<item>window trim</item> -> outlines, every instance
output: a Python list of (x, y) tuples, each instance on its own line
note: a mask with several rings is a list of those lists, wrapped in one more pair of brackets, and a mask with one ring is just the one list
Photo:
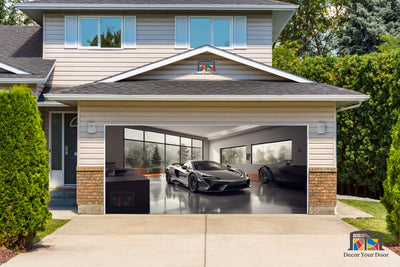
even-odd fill
[[(78, 16), (78, 49), (86, 49), (93, 50), (91, 49), (111, 50), (117, 50), (124, 49), (124, 16)], [(100, 20), (103, 18), (120, 18), (121, 20), (121, 47), (101, 47), (101, 25)], [(98, 23), (98, 46), (83, 46), (82, 43), (82, 20), (85, 19), (97, 19)]]
[[(247, 164), (247, 145), (237, 145), (239, 146), (226, 147), (220, 148), (220, 164), (225, 164), (223, 163), (222, 162), (222, 150), (226, 149), (243, 148), (244, 146), (245, 152), (244, 156), (245, 162), (244, 164)], [(229, 164), (234, 164), (232, 163), (226, 163)]]
[[(233, 37), (234, 31), (233, 25), (234, 21), (234, 16), (188, 16), (187, 26), (188, 34), (188, 40), (187, 44), (189, 49), (195, 49), (199, 47), (191, 47), (191, 30), (190, 32), (191, 26), (191, 19), (194, 18), (200, 18), (211, 19), (211, 26), (210, 24), (211, 29), (210, 34), (211, 34), (210, 38), (211, 44), (208, 45), (213, 46), (222, 49), (233, 49), (234, 47), (233, 40), (234, 42), (234, 35)], [(230, 46), (214, 46), (213, 33), (214, 35), (214, 20), (220, 20), (222, 19), (226, 19), (230, 21), (229, 38)]]

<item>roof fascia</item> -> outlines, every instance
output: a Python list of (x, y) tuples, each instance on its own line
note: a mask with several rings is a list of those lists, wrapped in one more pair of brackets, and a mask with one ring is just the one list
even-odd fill
[(248, 66), (282, 77), (296, 82), (303, 83), (315, 83), (315, 82), (299, 76), (280, 70), (258, 62), (251, 60), (223, 50), (212, 47), (207, 45), (185, 52), (179, 54), (135, 69), (112, 76), (102, 80), (98, 81), (98, 83), (107, 83), (120, 81), (161, 67), (198, 55), (207, 52), (217, 55)]
[(323, 101), (335, 102), (342, 101), (365, 101), (371, 96), (367, 95), (317, 95), (319, 96), (311, 95), (122, 95), (90, 94), (50, 94), (45, 94), (46, 99), (53, 101), (89, 100), (92, 101), (164, 101), (297, 101), (301, 102), (308, 101), (314, 102)]
[(31, 83), (36, 84), (45, 83), (46, 81), (45, 79), (41, 78), (30, 78), (32, 79), (24, 78), (0, 78), (0, 84), (3, 83), (12, 83), (10, 84), (17, 83)]
[(10, 65), (0, 62), (0, 68), (3, 69), (4, 69), (15, 74), (30, 75), (32, 75), (32, 73), (27, 72), (20, 69), (14, 67)]
[(17, 3), (13, 5), (22, 10), (92, 10), (162, 10), (296, 10), (298, 7), (298, 5), (205, 5), (199, 4), (193, 5), (172, 5), (150, 4), (78, 4), (52, 3), (48, 4), (40, 3)]

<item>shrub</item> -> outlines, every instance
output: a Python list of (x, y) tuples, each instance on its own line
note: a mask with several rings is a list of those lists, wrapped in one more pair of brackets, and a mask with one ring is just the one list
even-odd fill
[(46, 149), (46, 141), (44, 133), (41, 127), (42, 122), (35, 99), (31, 94), (31, 90), (25, 85), (14, 86), (7, 91), (0, 91), (0, 242), (0, 246), (27, 248), (38, 231), (43, 230), (47, 219), (51, 217), (47, 204), (49, 197), (49, 181), (48, 174), (49, 170), (48, 161), (49, 155)]
[(391, 233), (395, 235), (397, 239), (400, 239), (400, 115), (393, 131), (392, 136), (392, 144), (390, 149), (389, 156), (387, 162), (387, 179), (383, 182), (384, 194), (381, 200), (388, 212), (388, 214), (386, 218), (388, 229)]

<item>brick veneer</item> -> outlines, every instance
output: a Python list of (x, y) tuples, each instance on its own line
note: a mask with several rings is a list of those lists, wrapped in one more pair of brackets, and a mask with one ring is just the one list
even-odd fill
[(334, 214), (335, 212), (337, 188), (337, 168), (309, 168), (309, 214)]
[(104, 204), (104, 167), (77, 167), (77, 198), (78, 212), (81, 213), (99, 214), (103, 214)]

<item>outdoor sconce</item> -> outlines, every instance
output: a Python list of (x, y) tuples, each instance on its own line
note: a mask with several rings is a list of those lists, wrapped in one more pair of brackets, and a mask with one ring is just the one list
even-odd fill
[(323, 122), (319, 122), (321, 123), (318, 123), (317, 129), (317, 133), (320, 134), (326, 134), (326, 124)]
[(96, 132), (96, 127), (95, 122), (88, 122), (88, 126), (87, 131), (88, 134), (95, 134)]

